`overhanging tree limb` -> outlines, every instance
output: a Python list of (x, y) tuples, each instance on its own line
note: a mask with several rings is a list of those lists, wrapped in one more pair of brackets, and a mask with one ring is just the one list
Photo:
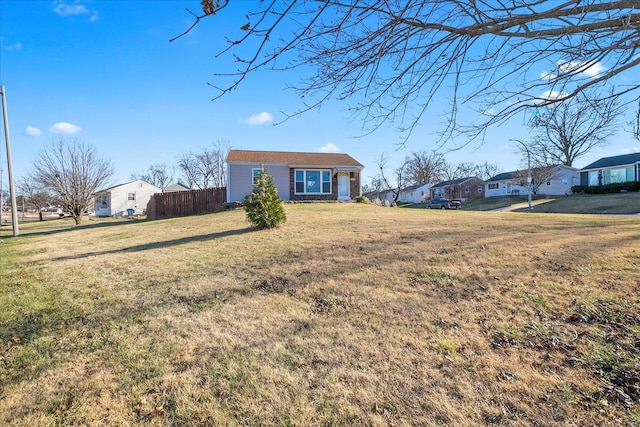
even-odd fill
[[(638, 100), (640, 90), (638, 74), (630, 74), (640, 63), (640, 1), (569, 0), (561, 2), (520, 0), (486, 1), (437, 0), (283, 1), (252, 3), (240, 37), (228, 39), (229, 45), (219, 56), (233, 55), (237, 69), (217, 74), (215, 85), (211, 83), (219, 92), (216, 98), (232, 91), (251, 74), (261, 69), (281, 70), (312, 69), (312, 74), (288, 86), (299, 92), (303, 105), (287, 116), (300, 114), (333, 99), (350, 101), (349, 111), (362, 115), (365, 131), (373, 131), (386, 122), (393, 122), (405, 138), (428, 117), (427, 110), (438, 99), (450, 96), (448, 121), (442, 136), (448, 138), (462, 134), (470, 138), (480, 136), (488, 126), (503, 123), (522, 111), (556, 104), (575, 97), (585, 89), (612, 82), (613, 77), (626, 75), (628, 83), (615, 86), (611, 96), (620, 98), (622, 103)], [(482, 112), (478, 119), (461, 122), (459, 116), (462, 107)], [(222, 19), (221, 10), (227, 5), (227, 1), (216, 3), (215, 19)]]

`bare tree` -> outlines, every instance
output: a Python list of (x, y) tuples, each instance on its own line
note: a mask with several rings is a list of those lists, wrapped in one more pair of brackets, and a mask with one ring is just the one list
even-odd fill
[(181, 171), (186, 182), (189, 187), (193, 189), (196, 188), (196, 184), (199, 179), (197, 164), (197, 160), (194, 154), (190, 152), (181, 156), (178, 161), (178, 167)]
[(527, 186), (528, 178), (530, 175), (531, 179), (531, 188), (532, 194), (537, 194), (541, 186), (549, 181), (558, 178), (558, 166), (535, 166), (537, 167), (532, 167), (530, 171), (527, 169), (522, 169), (515, 172), (514, 171), (513, 178), (520, 181), (520, 185)]
[(48, 191), (50, 191), (59, 202), (64, 211), (70, 213), (76, 225), (81, 223), (83, 213), (88, 207), (93, 198), (93, 194), (100, 188), (106, 185), (109, 179), (113, 174), (113, 167), (111, 162), (99, 156), (95, 149), (88, 144), (79, 141), (67, 142), (63, 140), (58, 141), (42, 150), (34, 162), (34, 171), (31, 178)]
[(430, 152), (422, 151), (412, 152), (405, 160), (405, 175), (408, 183), (415, 184), (436, 183), (442, 180), (447, 166), (447, 163), (443, 155), (434, 151)]
[[(250, 3), (245, 13), (225, 15), (229, 0), (202, 0), (202, 13), (193, 13), (194, 25), (173, 40), (186, 34), (205, 17), (215, 15), (219, 19), (238, 19), (238, 33), (226, 35), (228, 46), (217, 57), (233, 56), (237, 67), (216, 74), (216, 82), (209, 84), (219, 90), (217, 97), (233, 92), (250, 74), (262, 69), (285, 70), (304, 68), (307, 78), (289, 86), (299, 92), (303, 105), (293, 115), (315, 108), (330, 99), (351, 100), (350, 110), (363, 115), (365, 125), (371, 132), (387, 121), (395, 123), (404, 138), (408, 138), (436, 98), (448, 99), (451, 105), (443, 136), (450, 137), (461, 131), (469, 138), (480, 137), (487, 126), (503, 123), (519, 112), (526, 113), (571, 99), (587, 88), (609, 82), (615, 76), (625, 77), (628, 83), (615, 88), (605, 98), (623, 98), (626, 103), (639, 98), (640, 83), (638, 79), (640, 16), (637, 0), (565, 0), (561, 1), (527, 0), (488, 1), (484, 0), (409, 0), (405, 1), (365, 0), (344, 2), (340, 0), (282, 2), (275, 0)], [(464, 105), (483, 113), (477, 122), (460, 122), (458, 115)]]
[(53, 199), (51, 192), (38, 181), (34, 179), (33, 175), (30, 174), (23, 177), (18, 183), (17, 187), (21, 194), (24, 202), (31, 203), (39, 213), (39, 218), (42, 222), (43, 219), (41, 210), (49, 204)]
[(494, 164), (489, 164), (487, 161), (483, 164), (477, 165), (476, 174), (483, 182), (493, 177), (498, 174), (499, 170), (498, 166)]
[(538, 164), (546, 165), (561, 164), (572, 166), (573, 162), (596, 147), (606, 144), (608, 139), (617, 132), (616, 119), (622, 114), (622, 108), (616, 97), (606, 98), (600, 95), (581, 93), (572, 98), (544, 110), (536, 115), (531, 123), (534, 130), (534, 137), (530, 149)]
[(214, 187), (217, 188), (226, 186), (226, 178), (225, 163), (229, 148), (223, 142), (217, 141), (212, 149), (204, 148), (201, 152), (195, 153), (190, 152), (181, 156), (178, 163), (178, 167), (182, 172), (183, 176), (191, 188), (197, 188), (201, 189)]
[(145, 181), (160, 188), (164, 191), (165, 188), (170, 185), (174, 178), (174, 174), (172, 169), (168, 165), (164, 163), (157, 163), (150, 166), (145, 172), (138, 174), (133, 174), (132, 178), (137, 180), (138, 179)]
[(380, 172), (380, 178), (386, 188), (392, 192), (393, 196), (392, 203), (396, 204), (398, 200), (401, 191), (408, 183), (406, 174), (406, 170), (408, 159), (405, 159), (398, 168), (397, 168), (392, 172), (395, 177), (395, 184), (391, 184), (385, 174), (385, 170), (387, 167), (387, 163), (388, 159), (385, 154), (382, 154), (377, 162)]

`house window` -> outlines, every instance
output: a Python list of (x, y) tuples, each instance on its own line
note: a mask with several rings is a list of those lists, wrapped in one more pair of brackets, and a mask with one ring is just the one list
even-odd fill
[(263, 170), (263, 168), (253, 168), (252, 171), (252, 185), (254, 185), (254, 186), (258, 184), (258, 176)]
[[(600, 175), (596, 175), (598, 172), (588, 172), (590, 186), (597, 185), (604, 185), (614, 183), (620, 183), (628, 181), (632, 181), (635, 179), (634, 174), (634, 170), (633, 166), (628, 168), (623, 168), (603, 170)], [(601, 177), (601, 182), (596, 177)]]
[(489, 190), (493, 190), (498, 189), (499, 185), (498, 183), (490, 183), (489, 182), (488, 187)]
[(101, 194), (96, 197), (96, 206), (100, 207), (101, 208), (108, 208), (109, 204), (109, 196), (106, 194)]
[(546, 183), (547, 186), (551, 186), (551, 180), (547, 180)]
[(562, 182), (562, 183), (564, 186), (568, 185), (568, 181), (567, 179), (563, 179)]
[(135, 195), (135, 193), (127, 193), (127, 200), (131, 201), (135, 201), (136, 200)]
[(483, 188), (482, 186), (478, 186), (478, 193), (482, 193), (483, 189)]
[(469, 194), (468, 193), (470, 192), (470, 188), (469, 186), (465, 186), (465, 193)]
[(295, 170), (295, 194), (332, 194), (331, 185), (331, 171), (327, 170)]

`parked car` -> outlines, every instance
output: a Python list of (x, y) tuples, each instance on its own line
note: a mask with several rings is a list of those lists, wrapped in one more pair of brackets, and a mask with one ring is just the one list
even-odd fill
[(428, 203), (426, 207), (430, 209), (450, 209), (451, 207), (451, 202), (449, 199), (445, 198), (437, 198), (432, 200)]
[(451, 209), (461, 209), (462, 201), (459, 199), (455, 199), (451, 200)]

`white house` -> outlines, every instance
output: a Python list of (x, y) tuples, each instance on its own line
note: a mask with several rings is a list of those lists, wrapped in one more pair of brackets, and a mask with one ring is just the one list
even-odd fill
[[(577, 169), (569, 166), (559, 165), (543, 174), (542, 169), (532, 169), (531, 175), (533, 180), (543, 180), (539, 184), (536, 195), (555, 196), (559, 196), (571, 194), (571, 187), (579, 184), (579, 174)], [(505, 172), (497, 175), (484, 182), (485, 192), (485, 197), (528, 195), (529, 191), (527, 182), (528, 170), (521, 170), (519, 171)]]
[(429, 199), (430, 192), (429, 189), (434, 185), (430, 183), (426, 183), (424, 184), (418, 184), (407, 187), (401, 190), (397, 201), (403, 202), (414, 203), (421, 203)]
[(107, 188), (99, 191), (94, 194), (94, 208), (96, 216), (124, 216), (144, 214), (147, 204), (153, 194), (163, 192), (160, 188), (141, 180), (137, 180)]

